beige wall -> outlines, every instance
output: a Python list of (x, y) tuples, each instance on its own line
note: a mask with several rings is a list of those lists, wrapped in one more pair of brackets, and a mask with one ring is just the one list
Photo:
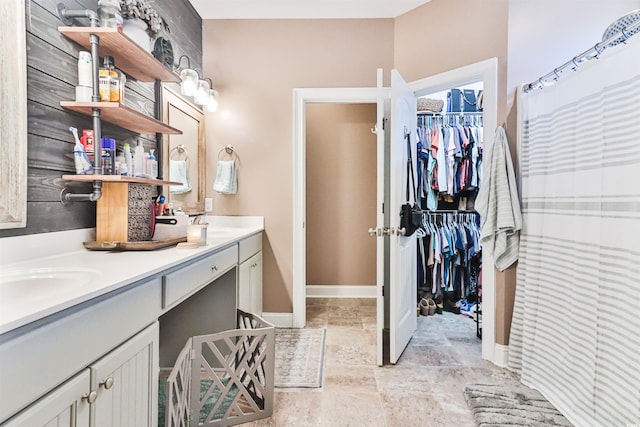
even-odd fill
[[(264, 263), (264, 311), (269, 312), (292, 312), (292, 260), (293, 256), (292, 191), (292, 130), (293, 126), (292, 89), (298, 87), (351, 87), (376, 86), (376, 68), (383, 68), (388, 76), (393, 60), (393, 20), (209, 20), (204, 22), (203, 43), (205, 75), (212, 77), (220, 95), (220, 112), (207, 115), (207, 197), (214, 197), (214, 215), (261, 215), (265, 216)], [(240, 158), (238, 195), (220, 195), (212, 191), (217, 151), (227, 144), (233, 144)]]
[(495, 57), (498, 59), (498, 122), (504, 119), (506, 112), (507, 48), (508, 0), (434, 0), (395, 19), (394, 65), (408, 82), (431, 76)]
[(307, 243), (306, 264), (308, 285), (376, 285), (376, 239), (368, 236), (367, 229), (376, 225), (376, 137), (370, 130), (377, 121), (376, 104), (309, 104), (306, 112), (307, 194), (306, 217)]

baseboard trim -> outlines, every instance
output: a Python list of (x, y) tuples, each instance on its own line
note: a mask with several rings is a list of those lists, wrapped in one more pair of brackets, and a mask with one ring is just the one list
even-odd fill
[(506, 368), (508, 364), (509, 354), (509, 345), (503, 345), (499, 344), (495, 343), (494, 359), (493, 363), (498, 366)]
[(376, 286), (358, 286), (348, 285), (342, 286), (320, 285), (306, 285), (306, 297), (311, 298), (376, 298)]
[(262, 314), (262, 318), (276, 327), (289, 328), (293, 327), (293, 313), (269, 313), (265, 312)]

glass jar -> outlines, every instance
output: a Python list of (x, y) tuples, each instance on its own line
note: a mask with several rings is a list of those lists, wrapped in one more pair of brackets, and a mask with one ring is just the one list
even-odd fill
[(120, 0), (98, 0), (98, 10), (97, 12), (101, 27), (109, 27), (121, 29), (123, 20), (121, 13)]

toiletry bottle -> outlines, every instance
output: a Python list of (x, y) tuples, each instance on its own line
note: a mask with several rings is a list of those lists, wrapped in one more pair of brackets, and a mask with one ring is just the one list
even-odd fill
[(115, 172), (115, 140), (111, 138), (102, 138), (102, 157), (103, 175), (113, 175)]
[(97, 12), (101, 27), (113, 27), (117, 28), (122, 29), (123, 17), (122, 19), (121, 11), (120, 0), (98, 0), (98, 8)]
[(82, 136), (80, 139), (85, 149), (85, 151), (91, 163), (93, 164), (94, 158), (94, 133), (92, 129), (84, 129), (82, 132)]
[(121, 78), (120, 73), (115, 67), (115, 61), (111, 56), (111, 67), (109, 72), (110, 76), (110, 102), (120, 102), (120, 92)]
[(150, 154), (148, 162), (149, 167), (148, 172), (151, 178), (152, 178), (156, 179), (158, 175), (158, 166), (156, 158), (154, 154), (155, 150), (156, 149), (150, 149)]
[(128, 171), (127, 168), (124, 155), (122, 151), (116, 155), (115, 162), (115, 170), (116, 174), (126, 176)]
[(112, 62), (113, 58), (110, 56), (105, 56), (103, 59), (103, 66), (99, 70), (99, 87), (100, 97), (102, 102), (109, 102), (111, 99), (111, 73), (113, 69)]
[(144, 148), (141, 141), (138, 139), (138, 144), (135, 149), (134, 156), (134, 170), (135, 176), (139, 176), (137, 175), (145, 173), (144, 164)]
[(92, 87), (92, 60), (91, 53), (87, 51), (78, 51), (78, 86)]
[(132, 176), (133, 176), (134, 173), (133, 168), (133, 160), (130, 148), (130, 146), (127, 142), (123, 144), (123, 149), (125, 161), (125, 166), (127, 171), (127, 175)]

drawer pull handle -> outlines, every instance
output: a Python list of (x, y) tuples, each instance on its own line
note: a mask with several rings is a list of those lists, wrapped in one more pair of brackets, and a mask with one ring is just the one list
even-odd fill
[(218, 271), (218, 267), (217, 266), (213, 266), (211, 269), (212, 272), (214, 272)]
[(105, 390), (109, 390), (113, 385), (114, 381), (112, 377), (107, 378), (107, 379), (100, 382), (99, 381), (99, 386), (105, 387), (104, 388)]
[(90, 393), (86, 394), (83, 395), (81, 399), (82, 401), (86, 401), (87, 403), (91, 404), (95, 402), (97, 398), (97, 392), (95, 391), (91, 391)]

